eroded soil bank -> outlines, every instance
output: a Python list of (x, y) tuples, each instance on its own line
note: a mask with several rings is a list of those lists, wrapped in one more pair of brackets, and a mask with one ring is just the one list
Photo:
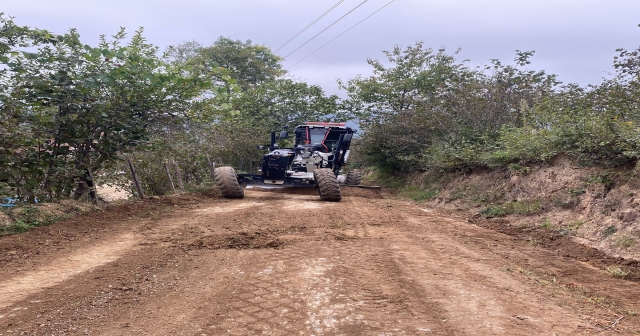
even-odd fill
[[(464, 173), (453, 174), (425, 173), (409, 176), (409, 196), (418, 199), (422, 198), (428, 206), (445, 210), (504, 231), (514, 232), (519, 230), (533, 232), (533, 236), (553, 236), (557, 239), (567, 239), (598, 249), (604, 255), (617, 258), (640, 260), (640, 176), (634, 167), (621, 167), (614, 169), (581, 166), (566, 156), (558, 156), (548, 164), (531, 165), (527, 167), (516, 165), (500, 170), (476, 170)], [(540, 231), (549, 231), (545, 235)]]
[(379, 195), (371, 190), (345, 189), (342, 203), (321, 202), (313, 191), (288, 193), (248, 190), (243, 200), (228, 200), (215, 196), (182, 195), (110, 207), (21, 234), (0, 238), (0, 335), (253, 335), (501, 335), (640, 334), (640, 285), (605, 270), (616, 260), (596, 266), (562, 251), (572, 243), (569, 239), (547, 247), (512, 233), (504, 234), (414, 202)]

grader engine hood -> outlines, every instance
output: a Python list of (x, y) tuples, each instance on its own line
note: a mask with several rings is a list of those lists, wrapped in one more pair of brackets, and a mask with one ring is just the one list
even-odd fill
[(262, 170), (262, 177), (265, 183), (270, 184), (284, 184), (288, 168), (295, 154), (293, 151), (279, 149), (271, 152), (265, 155), (263, 159)]

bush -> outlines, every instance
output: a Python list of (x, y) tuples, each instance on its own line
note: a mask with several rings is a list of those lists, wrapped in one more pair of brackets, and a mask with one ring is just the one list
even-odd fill
[(349, 96), (346, 106), (357, 107), (362, 119), (363, 135), (360, 142), (365, 157), (363, 161), (378, 168), (403, 171), (424, 170), (464, 170), (476, 167), (519, 167), (523, 164), (547, 161), (559, 154), (567, 154), (586, 164), (614, 166), (632, 163), (640, 158), (640, 49), (631, 51), (619, 50), (620, 54), (614, 61), (616, 75), (598, 85), (583, 87), (574, 84), (559, 86), (553, 75), (523, 69), (534, 52), (517, 52), (516, 66), (505, 65), (496, 60), (482, 69), (474, 69), (455, 61), (455, 54), (449, 55), (442, 49), (436, 53), (419, 43), (404, 50), (398, 47), (385, 53), (392, 66), (388, 67), (375, 59), (368, 62), (374, 67), (374, 75), (368, 78), (358, 77), (343, 85)]
[(481, 210), (480, 214), (487, 218), (502, 217), (506, 216), (508, 214), (505, 207), (503, 206), (490, 206), (486, 208), (482, 210)]
[(430, 189), (424, 189), (419, 187), (413, 186), (406, 186), (402, 191), (403, 194), (414, 201), (421, 202), (430, 200), (436, 197), (440, 193), (436, 190)]
[(514, 201), (505, 203), (502, 205), (495, 205), (487, 207), (480, 212), (480, 214), (488, 218), (497, 217), (502, 217), (510, 214), (531, 215), (542, 211), (542, 203), (538, 200), (527, 200), (523, 201)]
[(610, 226), (603, 230), (602, 235), (605, 237), (607, 237), (612, 235), (618, 231), (618, 229), (617, 228), (613, 226)]

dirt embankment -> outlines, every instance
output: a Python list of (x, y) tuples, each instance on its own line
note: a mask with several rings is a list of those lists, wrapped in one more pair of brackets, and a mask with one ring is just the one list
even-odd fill
[(478, 170), (463, 174), (449, 175), (426, 173), (411, 177), (411, 184), (430, 191), (435, 197), (425, 203), (433, 207), (469, 214), (474, 221), (488, 223), (495, 228), (525, 231), (531, 232), (548, 231), (544, 236), (555, 236), (557, 240), (563, 237), (597, 249), (608, 256), (640, 260), (640, 174), (631, 167), (614, 169), (580, 166), (567, 157), (561, 155), (548, 164), (525, 167), (513, 164), (507, 169), (494, 171)]

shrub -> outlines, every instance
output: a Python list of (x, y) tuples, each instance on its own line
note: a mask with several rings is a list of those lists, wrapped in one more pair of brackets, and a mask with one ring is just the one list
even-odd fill
[(570, 222), (568, 226), (565, 228), (568, 230), (575, 231), (579, 229), (585, 222), (581, 220), (576, 220), (571, 222)]
[(628, 248), (633, 247), (636, 243), (636, 239), (627, 236), (623, 236), (619, 238), (618, 238), (616, 242), (616, 246), (623, 248)]
[(506, 216), (508, 214), (504, 206), (489, 206), (482, 210), (481, 210), (480, 214), (487, 218), (502, 217)]
[(617, 228), (613, 226), (608, 226), (610, 227), (605, 228), (602, 233), (603, 236), (606, 237), (610, 236), (617, 232), (618, 230)]
[(570, 195), (575, 197), (583, 194), (586, 192), (585, 189), (579, 188), (580, 189), (575, 189), (569, 188), (567, 192)]
[(440, 193), (436, 190), (430, 189), (423, 189), (419, 187), (413, 186), (406, 186), (402, 191), (403, 194), (413, 200), (418, 202), (427, 201), (433, 199)]
[(364, 132), (362, 142), (365, 146), (366, 163), (382, 168), (409, 171), (419, 169), (462, 170), (477, 167), (506, 167), (514, 171), (520, 171), (525, 163), (547, 161), (559, 154), (568, 154), (586, 164), (610, 166), (623, 165), (640, 159), (640, 49), (632, 51), (621, 50), (614, 62), (616, 75), (598, 85), (583, 87), (573, 84), (559, 87), (554, 76), (542, 72), (528, 71), (520, 68), (528, 63), (532, 52), (518, 52), (517, 66), (507, 66), (496, 60), (484, 68), (485, 72), (462, 65), (455, 66), (455, 55), (447, 55), (443, 49), (437, 53), (418, 44), (403, 50), (398, 47), (386, 53), (392, 66), (388, 67), (375, 60), (368, 62), (375, 68), (374, 75), (368, 78), (359, 77), (342, 86), (349, 94), (348, 106), (359, 106)]
[(531, 215), (540, 212), (542, 209), (542, 203), (538, 200), (526, 200), (524, 201), (518, 201), (508, 202), (502, 205), (496, 205), (490, 206), (482, 210), (480, 214), (488, 218), (495, 217), (502, 217), (510, 214)]
[(547, 217), (544, 222), (540, 224), (540, 226), (548, 229), (553, 229), (553, 226), (548, 218)]
[(27, 231), (34, 227), (45, 226), (71, 217), (75, 214), (94, 210), (99, 208), (89, 203), (85, 203), (77, 201), (63, 201), (69, 204), (55, 203), (42, 203), (35, 205), (22, 205), (7, 209), (2, 209), (2, 213), (4, 218), (3, 223), (0, 223), (0, 235), (20, 233)]

